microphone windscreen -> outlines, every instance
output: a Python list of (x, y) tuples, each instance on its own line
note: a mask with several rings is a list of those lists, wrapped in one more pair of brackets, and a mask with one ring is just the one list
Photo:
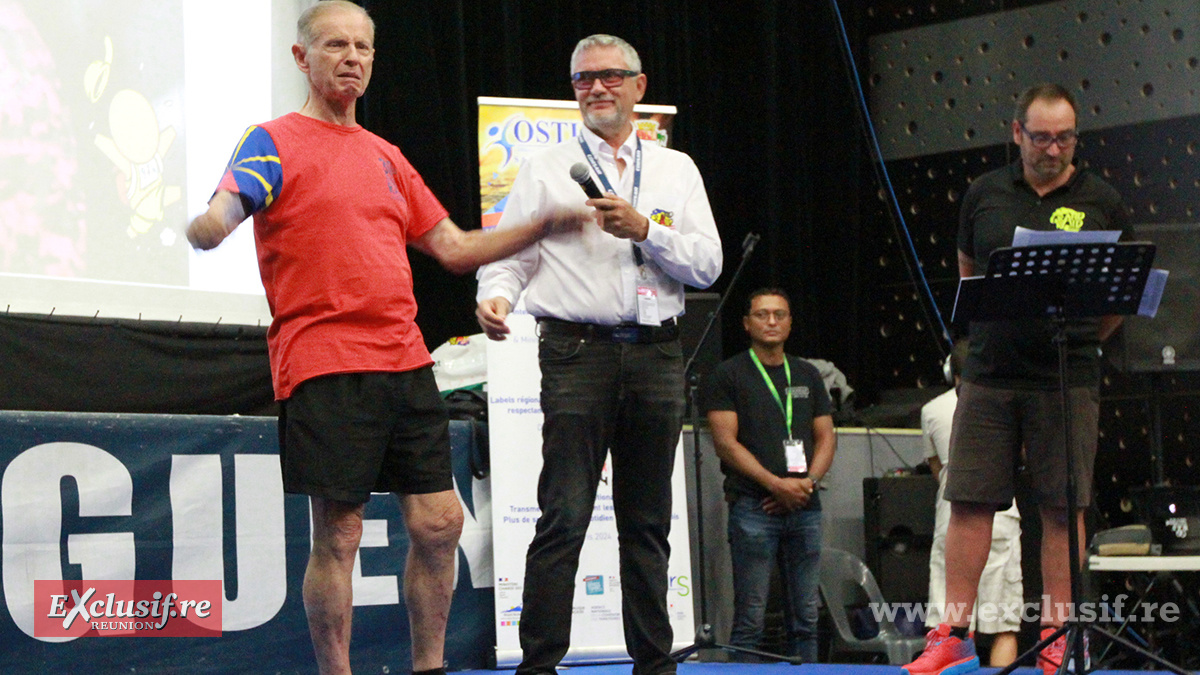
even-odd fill
[(590, 173), (588, 167), (585, 163), (580, 162), (573, 165), (570, 169), (570, 175), (573, 180), (581, 185), (587, 182), (590, 177)]

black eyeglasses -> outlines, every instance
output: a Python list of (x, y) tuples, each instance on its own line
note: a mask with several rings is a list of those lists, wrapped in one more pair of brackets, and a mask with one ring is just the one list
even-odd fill
[(635, 71), (620, 69), (606, 69), (597, 71), (582, 71), (572, 74), (571, 78), (574, 88), (581, 90), (591, 89), (597, 79), (606, 87), (615, 87), (621, 85), (626, 77), (634, 77), (641, 74)]
[(1075, 146), (1078, 140), (1078, 134), (1076, 130), (1072, 130), (1064, 131), (1056, 135), (1045, 132), (1030, 132), (1025, 126), (1023, 122), (1019, 122), (1020, 128), (1029, 138), (1035, 148), (1042, 150), (1048, 149), (1051, 144), (1056, 144), (1063, 149), (1067, 149)]

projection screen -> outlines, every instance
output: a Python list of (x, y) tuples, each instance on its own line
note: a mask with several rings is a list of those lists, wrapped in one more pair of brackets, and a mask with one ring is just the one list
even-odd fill
[(234, 147), (246, 127), (301, 107), (307, 89), (290, 56), (297, 17), (314, 0), (0, 0), (0, 143), (0, 311), (29, 314), (266, 325), (271, 321), (258, 275), (250, 223), (245, 223), (215, 251), (196, 253), (183, 236), (188, 221), (205, 208)]

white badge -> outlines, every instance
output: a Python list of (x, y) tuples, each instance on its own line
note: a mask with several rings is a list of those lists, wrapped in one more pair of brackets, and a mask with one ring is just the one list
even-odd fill
[(783, 443), (786, 459), (788, 473), (807, 473), (807, 463), (804, 450), (803, 441), (798, 439), (786, 439)]
[(654, 287), (642, 285), (637, 287), (637, 315), (638, 323), (642, 325), (655, 326), (660, 326), (661, 324), (657, 299), (657, 291)]

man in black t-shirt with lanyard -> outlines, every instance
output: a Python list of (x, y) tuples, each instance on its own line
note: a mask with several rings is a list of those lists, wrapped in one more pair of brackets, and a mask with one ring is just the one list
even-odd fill
[(722, 362), (706, 382), (701, 396), (725, 478), (724, 488), (729, 507), (729, 535), (734, 581), (735, 609), (730, 643), (737, 647), (758, 648), (762, 637), (771, 570), (778, 559), (787, 608), (785, 620), (789, 654), (810, 663), (817, 661), (817, 593), (821, 540), (821, 510), (816, 486), (831, 466), (836, 446), (830, 398), (817, 369), (805, 360), (785, 354), (784, 346), (791, 329), (790, 303), (785, 292), (774, 287), (755, 291), (748, 300), (743, 324), (751, 340), (751, 349)]

